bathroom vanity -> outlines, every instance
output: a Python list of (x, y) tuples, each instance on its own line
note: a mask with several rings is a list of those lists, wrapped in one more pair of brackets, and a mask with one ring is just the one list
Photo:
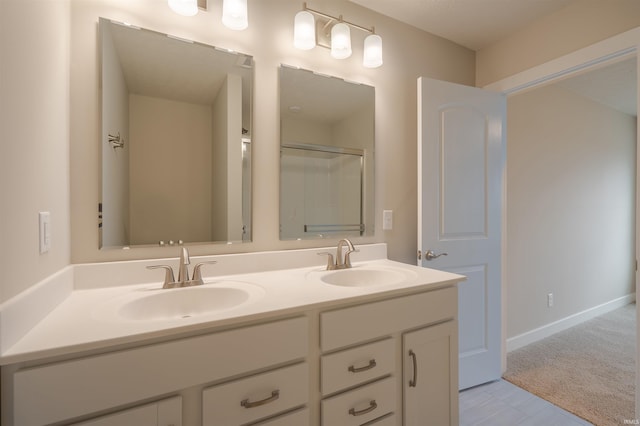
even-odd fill
[[(318, 253), (329, 249), (209, 256), (201, 260), (219, 262), (205, 269), (203, 286), (163, 290), (161, 281), (141, 282), (142, 275), (158, 280), (158, 273), (143, 268), (158, 261), (142, 261), (74, 266), (74, 286), (65, 299), (2, 355), (2, 424), (23, 426), (53, 424), (96, 426), (129, 425), (145, 426), (250, 425), (288, 426), (411, 425), (458, 425), (458, 373), (457, 284), (464, 276), (388, 261), (384, 244), (361, 245), (350, 269), (327, 271)], [(217, 305), (206, 303), (209, 297), (218, 299)]]

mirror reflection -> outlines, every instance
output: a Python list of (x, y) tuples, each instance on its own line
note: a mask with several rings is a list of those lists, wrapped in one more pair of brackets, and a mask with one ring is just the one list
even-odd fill
[(281, 155), (280, 162), (280, 239), (302, 239), (348, 237), (373, 235), (374, 199), (373, 171), (375, 96), (373, 87), (283, 65), (280, 70)]
[(251, 86), (253, 75), (253, 57), (100, 18), (102, 62), (101, 90), (102, 100), (102, 195), (99, 207), (100, 247), (127, 247), (141, 245), (161, 245), (215, 242), (238, 242), (251, 241)]

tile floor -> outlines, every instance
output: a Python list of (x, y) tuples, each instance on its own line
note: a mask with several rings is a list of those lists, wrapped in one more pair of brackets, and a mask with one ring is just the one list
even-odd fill
[(504, 380), (500, 380), (460, 392), (460, 426), (511, 426), (515, 425), (524, 426), (588, 426), (592, 424), (526, 391)]

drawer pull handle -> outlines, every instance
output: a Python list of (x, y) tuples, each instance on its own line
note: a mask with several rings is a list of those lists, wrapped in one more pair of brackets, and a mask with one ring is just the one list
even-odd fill
[(249, 401), (249, 399), (245, 399), (241, 401), (241, 406), (247, 408), (252, 408), (264, 405), (275, 401), (279, 399), (279, 395), (280, 391), (279, 390), (276, 390), (272, 391), (271, 396), (262, 400), (257, 401), (253, 402)]
[(358, 416), (366, 414), (376, 409), (377, 408), (377, 404), (375, 400), (371, 400), (368, 407), (362, 410), (357, 411), (353, 408), (349, 409), (349, 414), (353, 416)]
[(413, 350), (409, 350), (409, 354), (412, 358), (413, 368), (413, 376), (412, 380), (409, 381), (409, 386), (412, 387), (416, 387), (417, 385), (417, 357), (415, 353)]
[(369, 370), (377, 366), (375, 359), (371, 359), (368, 364), (368, 365), (361, 367), (357, 368), (353, 365), (352, 365), (348, 367), (348, 371), (355, 373), (363, 372)]

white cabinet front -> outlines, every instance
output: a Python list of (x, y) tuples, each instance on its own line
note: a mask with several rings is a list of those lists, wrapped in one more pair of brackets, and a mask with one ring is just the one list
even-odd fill
[(272, 416), (278, 413), (287, 411), (307, 403), (309, 390), (308, 379), (309, 364), (302, 363), (260, 374), (203, 390), (203, 426), (225, 426), (242, 425)]
[(310, 426), (310, 416), (308, 408), (303, 408), (290, 413), (284, 414), (275, 418), (252, 424), (251, 426)]
[(322, 426), (358, 426), (392, 412), (395, 410), (396, 403), (395, 390), (396, 382), (393, 376), (335, 396), (322, 400)]
[(182, 426), (182, 397), (175, 397), (154, 403), (144, 405), (97, 418), (92, 420), (74, 424), (74, 426)]
[(457, 363), (458, 355), (457, 322), (452, 321), (403, 334), (403, 372), (404, 426), (432, 426), (458, 425), (458, 386)]
[(395, 369), (395, 340), (390, 338), (381, 341), (322, 356), (321, 363), (321, 386), (323, 395), (328, 395), (344, 389), (392, 374)]

